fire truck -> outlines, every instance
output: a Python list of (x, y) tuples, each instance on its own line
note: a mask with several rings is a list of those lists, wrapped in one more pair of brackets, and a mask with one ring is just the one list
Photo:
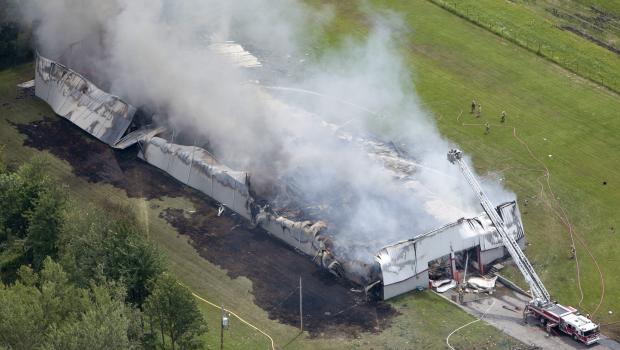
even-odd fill
[(527, 317), (531, 315), (538, 319), (541, 325), (550, 333), (555, 329), (559, 330), (570, 336), (574, 339), (587, 345), (593, 344), (599, 340), (599, 326), (586, 317), (582, 315), (575, 309), (569, 306), (562, 306), (561, 304), (538, 302), (534, 300), (526, 305), (524, 313), (524, 321), (527, 321)]
[(526, 323), (529, 316), (535, 317), (550, 334), (553, 330), (560, 331), (587, 345), (595, 343), (599, 340), (600, 334), (598, 325), (572, 307), (559, 305), (551, 299), (550, 295), (527, 258), (512, 235), (509, 234), (503, 220), (491, 202), (482, 189), (479, 183), (463, 158), (460, 150), (454, 149), (448, 152), (448, 159), (452, 164), (456, 164), (479, 199), (481, 205), (496, 229), (504, 245), (528, 284), (532, 295), (532, 300), (525, 305), (523, 318)]

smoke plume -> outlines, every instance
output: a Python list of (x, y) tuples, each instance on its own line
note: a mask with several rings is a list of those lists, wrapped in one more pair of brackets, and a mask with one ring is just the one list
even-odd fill
[[(456, 167), (448, 163), (446, 156), (451, 144), (441, 137), (432, 121), (417, 99), (411, 76), (398, 51), (399, 37), (408, 31), (397, 15), (388, 13), (368, 14), (371, 29), (365, 40), (347, 39), (338, 47), (318, 55), (308, 44), (334, 16), (329, 7), (311, 8), (297, 0), (259, 0), (237, 1), (215, 0), (109, 0), (28, 0), (21, 3), (24, 20), (36, 24), (37, 47), (44, 56), (59, 60), (90, 78), (99, 85), (138, 107), (146, 107), (166, 116), (166, 122), (175, 129), (197, 131), (207, 139), (213, 151), (222, 162), (236, 169), (249, 171), (258, 192), (274, 202), (326, 217), (332, 232), (349, 253), (368, 260), (383, 245), (412, 237), (460, 217), (476, 215), (482, 210)], [(209, 49), (209, 43), (234, 40), (256, 54), (262, 61), (264, 68), (251, 71), (237, 67), (230, 59)], [(384, 166), (390, 159), (380, 156), (388, 148), (413, 161), (413, 169), (399, 163), (404, 171), (389, 171)], [(488, 180), (484, 184), (496, 202), (514, 198), (497, 182)], [(394, 144), (377, 142), (376, 133), (394, 140)]]

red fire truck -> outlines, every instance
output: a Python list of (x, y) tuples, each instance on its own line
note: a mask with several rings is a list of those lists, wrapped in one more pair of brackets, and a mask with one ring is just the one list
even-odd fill
[(524, 310), (524, 321), (527, 321), (527, 317), (531, 315), (539, 320), (540, 324), (550, 333), (555, 329), (571, 336), (577, 341), (590, 345), (598, 341), (600, 336), (599, 330), (599, 326), (586, 317), (582, 315), (575, 309), (569, 306), (564, 306), (549, 302), (543, 302), (539, 300), (534, 300), (527, 304)]

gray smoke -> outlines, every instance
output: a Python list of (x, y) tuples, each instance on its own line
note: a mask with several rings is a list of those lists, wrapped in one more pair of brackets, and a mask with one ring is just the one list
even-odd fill
[[(414, 236), (463, 216), (477, 215), (482, 209), (456, 167), (446, 161), (450, 143), (442, 138), (416, 97), (410, 74), (398, 52), (398, 37), (408, 31), (397, 16), (389, 13), (369, 15), (372, 27), (366, 40), (346, 39), (341, 46), (316, 58), (308, 44), (312, 35), (319, 35), (333, 15), (329, 7), (311, 8), (296, 0), (262, 0), (240, 1), (212, 0), (124, 0), (106, 1), (84, 0), (26, 0), (22, 5), (25, 21), (36, 21), (37, 47), (46, 56), (61, 60), (136, 106), (147, 106), (164, 114), (175, 128), (197, 130), (208, 138), (217, 156), (232, 168), (250, 170), (255, 185), (276, 202), (291, 205), (302, 202), (326, 216), (337, 239), (346, 242), (355, 242), (354, 254), (366, 260), (383, 245)], [(416, 164), (414, 174), (399, 174), (385, 170), (382, 158), (368, 156), (368, 149), (381, 144), (372, 142), (371, 130), (397, 141), (398, 149), (407, 153)], [(210, 50), (208, 43), (232, 39), (255, 51), (264, 61), (262, 75), (238, 68), (229, 59)], [(514, 198), (496, 181), (488, 180), (483, 184), (496, 202)], [(265, 86), (294, 88), (262, 88), (257, 79)]]

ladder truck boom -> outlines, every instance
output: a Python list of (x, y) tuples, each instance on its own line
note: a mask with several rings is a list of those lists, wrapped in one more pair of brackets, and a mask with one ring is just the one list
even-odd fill
[(462, 173), (476, 194), (484, 210), (497, 230), (504, 245), (530, 287), (533, 298), (524, 308), (524, 321), (527, 321), (527, 316), (532, 315), (536, 317), (549, 333), (553, 329), (557, 329), (571, 336), (577, 341), (590, 345), (598, 341), (600, 336), (599, 327), (587, 317), (581, 316), (575, 308), (560, 305), (552, 301), (548, 292), (527, 258), (515, 240), (513, 236), (508, 233), (504, 221), (482, 189), (476, 178), (462, 157), (462, 151), (454, 149), (448, 152), (448, 160), (452, 163), (458, 165)]
[(526, 280), (534, 297), (544, 302), (550, 302), (551, 298), (548, 292), (527, 258), (512, 235), (507, 232), (505, 225), (502, 219), (491, 202), (483, 191), (479, 183), (465, 162), (462, 158), (462, 151), (454, 149), (448, 153), (448, 160), (452, 163), (458, 165), (462, 173), (476, 194), (483, 208), (498, 232), (502, 241), (515, 263)]

